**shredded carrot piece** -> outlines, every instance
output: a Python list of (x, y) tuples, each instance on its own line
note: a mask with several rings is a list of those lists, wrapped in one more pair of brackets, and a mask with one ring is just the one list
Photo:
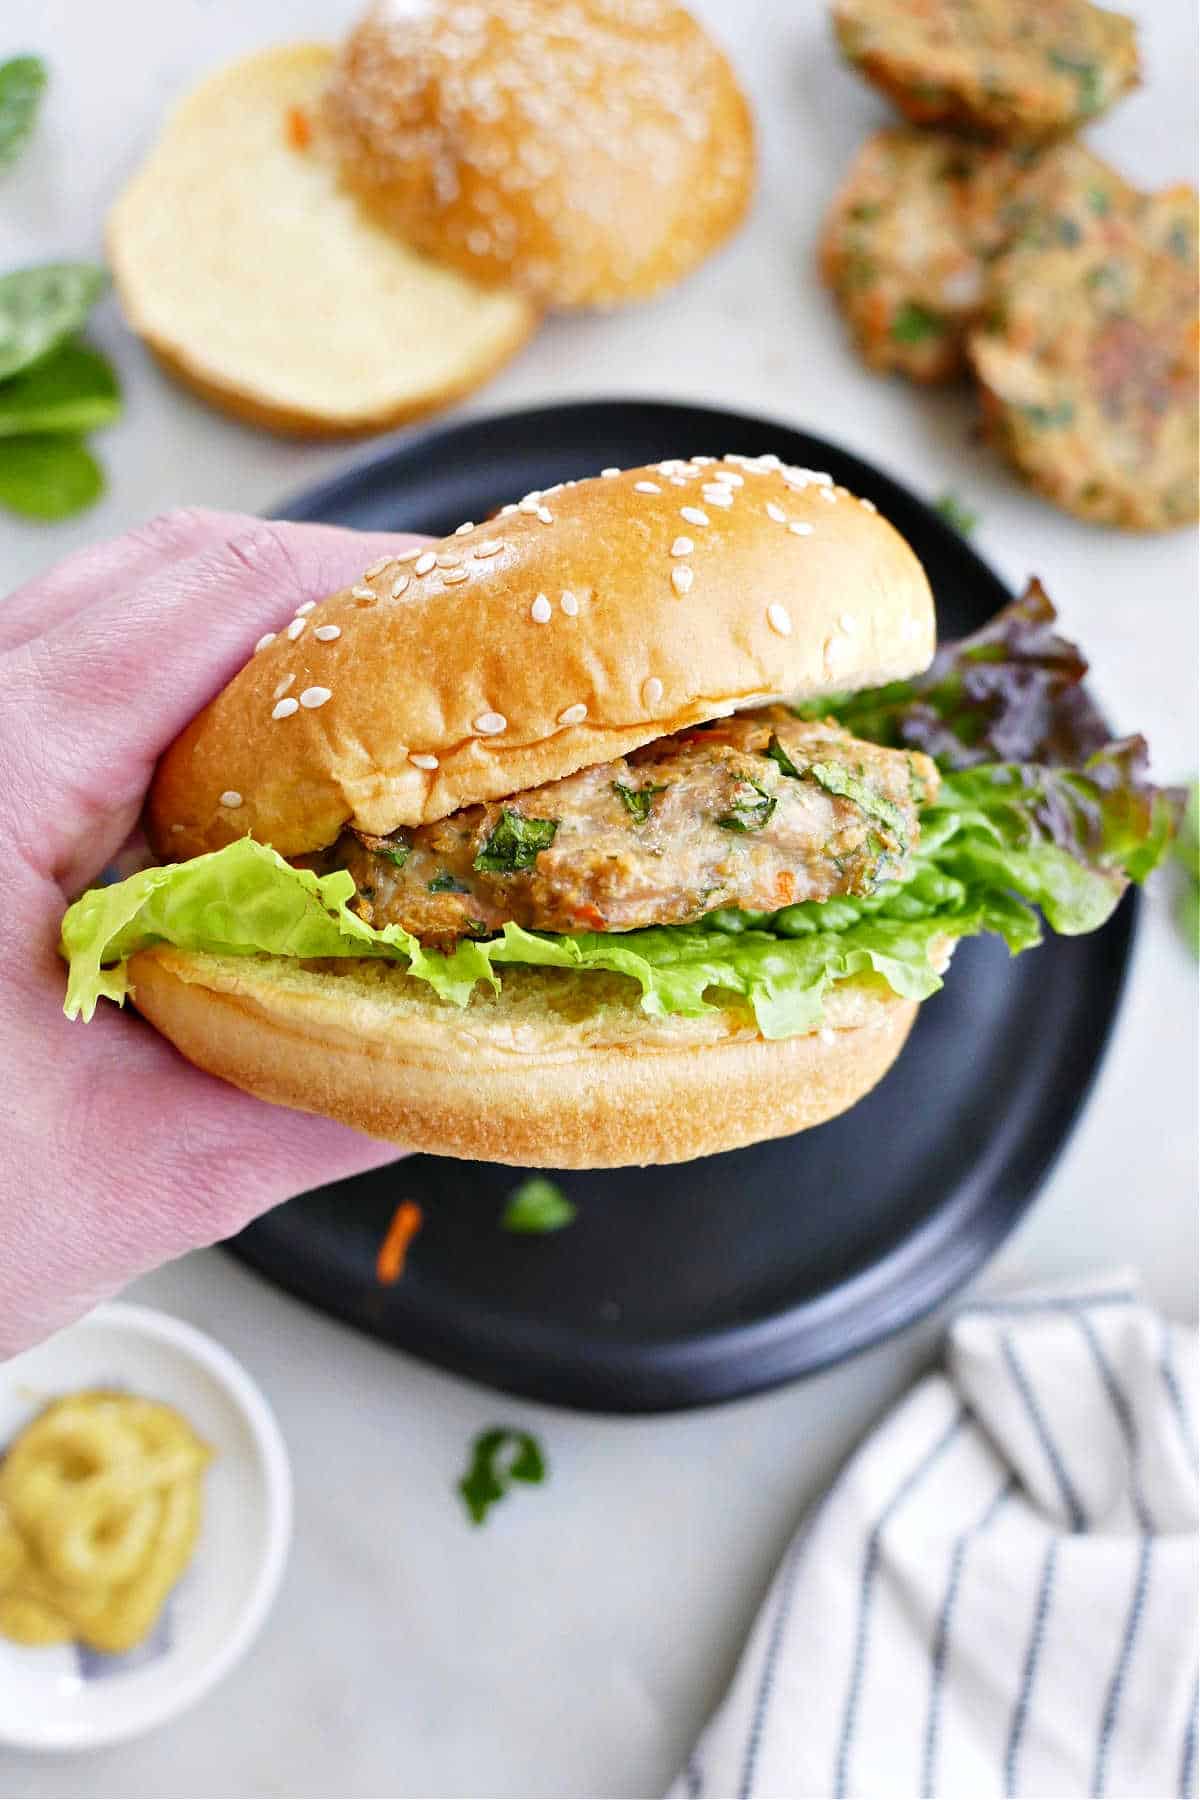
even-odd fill
[(312, 129), (308, 115), (300, 108), (294, 106), (288, 109), (286, 120), (286, 139), (290, 146), (297, 150), (306, 150), (311, 143)]
[(391, 1285), (397, 1282), (403, 1274), (408, 1248), (422, 1226), (423, 1216), (421, 1207), (413, 1201), (403, 1201), (397, 1207), (378, 1252), (376, 1263), (376, 1275), (380, 1284)]

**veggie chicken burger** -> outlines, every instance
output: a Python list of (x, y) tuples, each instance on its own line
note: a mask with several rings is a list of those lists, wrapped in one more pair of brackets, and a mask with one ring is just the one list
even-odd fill
[(1143, 783), (1140, 739), (1109, 746), (1080, 686), (1085, 664), (1053, 630), (1054, 611), (1036, 586), (975, 638), (937, 655), (930, 586), (911, 548), (873, 508), (816, 471), (733, 455), (676, 459), (530, 494), (491, 521), (372, 565), (360, 580), (261, 640), (243, 669), (166, 752), (148, 796), (147, 835), (162, 863), (82, 896), (63, 921), (70, 1016), (128, 997), (192, 1062), (260, 1096), (435, 1153), (568, 1168), (682, 1160), (813, 1126), (851, 1106), (887, 1072), (961, 936), (996, 931), (1014, 952), (1039, 941), (1038, 908), (1059, 932), (1094, 929), (1160, 856), (1171, 829), (1171, 800)]

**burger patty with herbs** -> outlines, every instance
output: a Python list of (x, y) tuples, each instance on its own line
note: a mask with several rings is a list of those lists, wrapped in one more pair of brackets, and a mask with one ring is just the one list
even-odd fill
[(428, 946), (448, 948), (461, 937), (491, 936), (508, 921), (540, 931), (568, 934), (690, 923), (721, 907), (773, 913), (795, 903), (872, 894), (883, 881), (907, 880), (919, 836), (918, 807), (936, 796), (940, 776), (931, 758), (862, 741), (832, 723), (799, 721), (786, 707), (774, 706), (697, 727), (655, 741), (629, 755), (487, 805), (470, 806), (432, 824), (379, 837), (348, 829), (323, 856), (304, 860), (324, 873), (343, 867), (354, 877), (358, 915), (375, 927), (398, 924)]

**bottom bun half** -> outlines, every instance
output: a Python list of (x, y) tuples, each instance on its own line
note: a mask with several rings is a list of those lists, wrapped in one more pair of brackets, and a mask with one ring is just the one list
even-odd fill
[(138, 1010), (195, 1065), (265, 1100), (337, 1119), (370, 1135), (421, 1152), (524, 1166), (594, 1168), (684, 1161), (813, 1127), (851, 1107), (884, 1076), (904, 1044), (918, 1008), (874, 977), (842, 983), (828, 996), (822, 1030), (767, 1042), (742, 1006), (718, 1007), (698, 1018), (654, 1018), (641, 1010), (635, 985), (621, 977), (516, 967), (505, 969), (499, 996), (480, 986), (465, 1010), (439, 999), (396, 965), (371, 960), (302, 964), (275, 958), (223, 957), (162, 946), (135, 956), (129, 969)]

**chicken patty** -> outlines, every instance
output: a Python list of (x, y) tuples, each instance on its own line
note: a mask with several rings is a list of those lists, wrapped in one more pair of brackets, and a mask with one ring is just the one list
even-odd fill
[(1062, 148), (1022, 183), (1015, 241), (989, 268), (987, 301), (980, 326), (969, 335), (969, 355), (980, 385), (988, 434), (1029, 481), (1060, 506), (1089, 520), (1141, 530), (1167, 529), (1196, 518), (1200, 461), (1196, 401), (1200, 299), (1195, 264), (1196, 196), (1184, 187), (1155, 195), (1139, 195), (1081, 147)]
[(830, 211), (821, 242), (821, 269), (868, 365), (924, 382), (949, 380), (966, 370), (966, 330), (976, 321), (984, 299), (986, 263), (1004, 246), (1008, 233), (1007, 202), (1024, 160), (1006, 148), (970, 143), (946, 133), (899, 127), (876, 132), (862, 146)]
[(836, 34), (845, 55), (915, 123), (972, 131), (1013, 142), (1039, 142), (1068, 133), (1104, 111), (1140, 78), (1134, 20), (1081, 0), (835, 0), (833, 15)]
[(797, 902), (873, 892), (882, 882), (906, 877), (919, 834), (918, 810), (937, 793), (938, 773), (930, 758), (861, 742), (831, 723), (802, 722), (779, 705), (663, 737), (627, 756), (487, 805), (471, 806), (437, 822), (379, 839), (349, 829), (321, 857), (303, 860), (322, 871), (346, 868), (356, 881), (355, 910), (374, 927), (398, 923), (427, 945), (447, 949), (462, 937), (489, 937), (510, 921), (531, 929), (566, 934), (688, 923), (722, 906), (769, 913)]

